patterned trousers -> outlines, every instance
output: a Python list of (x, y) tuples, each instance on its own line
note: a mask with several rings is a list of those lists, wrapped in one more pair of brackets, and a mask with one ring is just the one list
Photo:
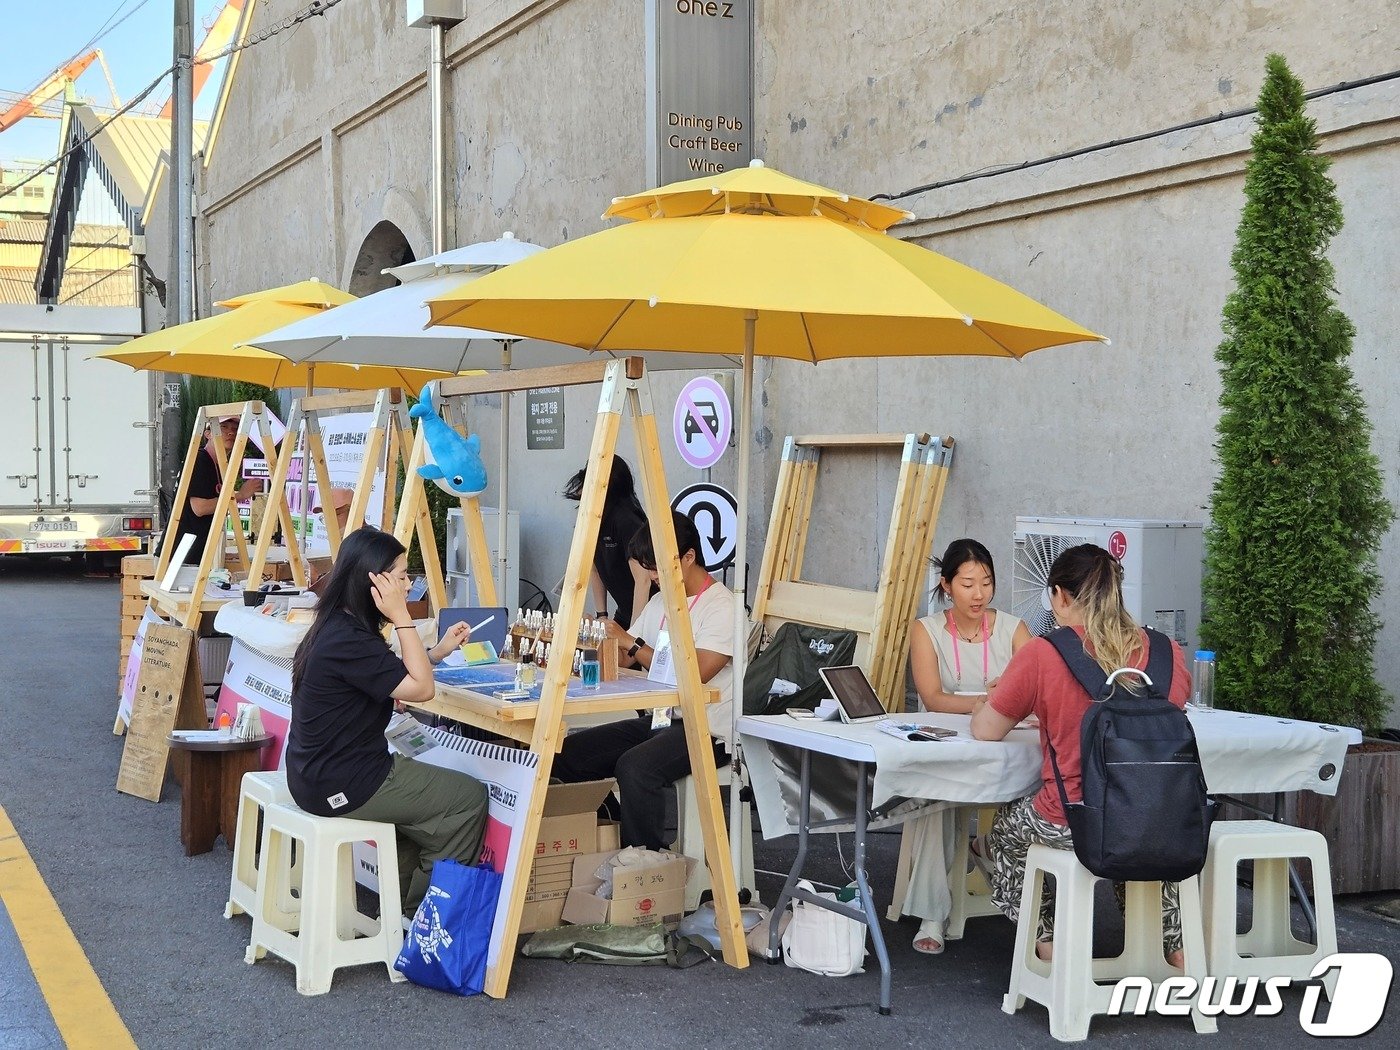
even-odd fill
[[(1049, 822), (1034, 809), (1031, 796), (1004, 805), (998, 812), (988, 834), (985, 848), (992, 868), (992, 901), (1013, 923), (1018, 921), (1028, 850), (1034, 844), (1069, 850), (1073, 849), (1070, 827)], [(1181, 949), (1182, 939), (1179, 905), (1179, 887), (1177, 883), (1162, 883), (1163, 945), (1167, 954)], [(1043, 894), (1036, 939), (1052, 940), (1054, 921), (1054, 896), (1048, 891)], [(1121, 911), (1124, 901), (1124, 883), (1115, 883), (1114, 890)]]

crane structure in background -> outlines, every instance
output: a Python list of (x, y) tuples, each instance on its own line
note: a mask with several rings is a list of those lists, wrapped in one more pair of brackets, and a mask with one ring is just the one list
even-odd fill
[(0, 114), (0, 133), (26, 117), (35, 116), (54, 118), (61, 116), (61, 111), (53, 112), (45, 108), (46, 104), (61, 98), (65, 101), (77, 101), (75, 83), (95, 61), (99, 64), (106, 78), (114, 108), (120, 108), (120, 102), (111, 73), (101, 49), (94, 49), (64, 64), (27, 96), (21, 98)]
[[(0, 133), (26, 117), (62, 118), (63, 103), (78, 101), (75, 83), (95, 61), (99, 64), (106, 78), (114, 110), (122, 106), (111, 74), (101, 48), (91, 50), (65, 63), (27, 95), (20, 97), (0, 113)], [(211, 57), (223, 51), (235, 38), (247, 0), (226, 0), (210, 22), (205, 36), (194, 56), (192, 76), (193, 94), (197, 97), (213, 71)], [(158, 115), (169, 120), (173, 111), (173, 98), (166, 102)]]
[[(210, 57), (222, 51), (233, 41), (239, 26), (246, 0), (227, 0), (209, 25), (205, 37), (193, 57), (192, 86), (196, 99), (214, 69)], [(172, 95), (166, 102), (159, 115), (167, 119), (172, 117), (174, 99)]]

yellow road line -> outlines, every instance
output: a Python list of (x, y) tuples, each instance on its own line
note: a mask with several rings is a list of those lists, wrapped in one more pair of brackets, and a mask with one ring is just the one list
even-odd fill
[(136, 1046), (4, 810), (0, 806), (0, 895), (60, 1034), (69, 1048), (91, 1048), (103, 1050)]

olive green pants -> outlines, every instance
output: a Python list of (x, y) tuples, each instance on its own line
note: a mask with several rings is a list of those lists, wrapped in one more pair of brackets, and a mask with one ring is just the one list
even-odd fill
[(486, 788), (478, 781), (466, 774), (394, 755), (390, 776), (362, 807), (342, 815), (350, 818), (393, 823), (396, 827), (400, 887), (405, 915), (412, 917), (429, 887), (433, 865), (438, 859), (453, 858), (468, 866), (478, 863), (486, 823), (488, 807)]

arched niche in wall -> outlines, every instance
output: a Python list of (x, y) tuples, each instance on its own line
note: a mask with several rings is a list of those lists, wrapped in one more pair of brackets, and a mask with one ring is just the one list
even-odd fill
[(350, 272), (347, 291), (357, 296), (363, 296), (397, 285), (398, 281), (390, 275), (382, 273), (385, 268), (398, 266), (415, 260), (416, 256), (408, 239), (398, 226), (386, 219), (378, 222), (371, 228), (361, 244)]

